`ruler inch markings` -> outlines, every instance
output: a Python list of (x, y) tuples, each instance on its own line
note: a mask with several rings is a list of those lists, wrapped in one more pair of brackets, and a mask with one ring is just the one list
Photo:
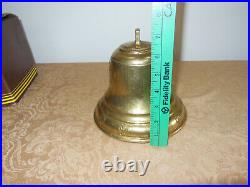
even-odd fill
[(151, 84), (150, 107), (150, 145), (163, 147), (168, 145), (168, 129), (170, 113), (170, 106), (172, 87), (172, 76), (173, 58), (174, 36), (175, 25), (176, 7), (176, 2), (153, 2), (152, 13), (152, 30), (151, 37), (152, 35), (151, 54)]

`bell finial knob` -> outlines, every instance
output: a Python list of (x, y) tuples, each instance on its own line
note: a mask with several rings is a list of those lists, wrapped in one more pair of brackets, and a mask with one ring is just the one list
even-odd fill
[(141, 29), (137, 28), (135, 30), (135, 42), (136, 46), (139, 46), (140, 44), (140, 30)]

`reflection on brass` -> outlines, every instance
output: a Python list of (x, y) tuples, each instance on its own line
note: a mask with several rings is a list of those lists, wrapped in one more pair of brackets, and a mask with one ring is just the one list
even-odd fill
[[(119, 48), (115, 50), (111, 57), (109, 69), (110, 73), (110, 81), (108, 89), (97, 105), (94, 114), (95, 121), (99, 128), (109, 135), (123, 141), (143, 143), (149, 142), (150, 120), (150, 92), (151, 60), (151, 46), (150, 42), (142, 41), (140, 39), (140, 30), (136, 28), (135, 35), (135, 41), (122, 44)], [(171, 102), (169, 132), (170, 136), (178, 132), (182, 128), (186, 115), (185, 107), (179, 97), (172, 93)]]

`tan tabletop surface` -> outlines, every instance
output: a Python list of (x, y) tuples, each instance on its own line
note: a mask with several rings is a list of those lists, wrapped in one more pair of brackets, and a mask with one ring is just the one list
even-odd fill
[[(3, 150), (3, 183), (128, 183), (247, 183), (248, 173), (248, 141), (247, 112), (248, 108), (247, 69), (247, 62), (186, 62), (175, 64), (175, 90), (182, 99), (187, 109), (188, 115), (185, 127), (177, 134), (170, 139), (168, 147), (164, 148), (151, 147), (147, 144), (137, 144), (121, 142), (106, 135), (95, 125), (93, 118), (93, 112), (97, 102), (104, 93), (108, 85), (108, 63), (90, 64), (38, 64), (39, 74), (27, 91), (19, 103), (3, 109), (2, 115), (3, 119)], [(106, 159), (112, 161), (115, 155), (126, 162), (132, 159), (145, 161), (151, 160), (145, 176), (139, 176), (138, 172), (104, 172), (101, 166), (102, 161)]]

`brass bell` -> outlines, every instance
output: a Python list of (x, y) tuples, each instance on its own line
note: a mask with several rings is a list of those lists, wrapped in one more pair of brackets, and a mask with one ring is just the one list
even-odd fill
[[(117, 49), (113, 53), (111, 57), (109, 66), (110, 78), (109, 87), (104, 96), (100, 100), (95, 108), (94, 117), (95, 121), (99, 128), (109, 135), (120, 140), (131, 142), (144, 143), (149, 142), (150, 120), (150, 102), (151, 68), (151, 46), (150, 42), (142, 41), (140, 39), (140, 29), (135, 29), (135, 41), (124, 43)], [(169, 136), (170, 136), (178, 132), (183, 126), (186, 115), (185, 107), (179, 97), (172, 93), (171, 102), (169, 130)]]

